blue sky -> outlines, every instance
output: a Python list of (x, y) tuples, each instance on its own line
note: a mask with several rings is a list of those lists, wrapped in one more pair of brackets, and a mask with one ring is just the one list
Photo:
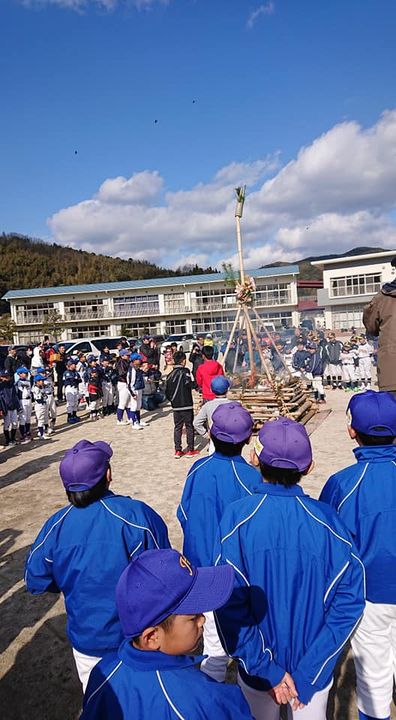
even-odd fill
[(390, 0), (171, 0), (2, 0), (0, 8), (1, 43), (0, 184), (0, 230), (20, 232), (99, 252), (145, 258), (168, 265), (191, 261), (218, 263), (234, 256), (232, 185), (247, 181), (249, 193), (244, 218), (246, 253), (252, 265), (276, 258), (291, 259), (332, 246), (339, 251), (362, 243), (396, 247), (395, 208), (396, 97), (395, 92), (396, 43), (396, 3)]

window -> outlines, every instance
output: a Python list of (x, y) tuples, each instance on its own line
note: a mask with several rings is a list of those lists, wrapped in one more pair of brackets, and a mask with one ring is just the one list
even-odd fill
[(199, 333), (219, 331), (231, 331), (233, 323), (235, 319), (235, 313), (232, 315), (216, 316), (214, 317), (196, 318), (192, 320), (192, 329), (195, 334)]
[(279, 328), (288, 326), (288, 327), (292, 326), (292, 313), (290, 312), (260, 313), (260, 318), (265, 322), (272, 322), (276, 328)]
[(137, 322), (133, 321), (128, 323), (127, 328), (124, 324), (123, 328), (125, 334), (130, 337), (139, 337), (145, 334), (154, 335), (160, 334), (161, 330), (160, 323), (150, 322)]
[(359, 274), (352, 276), (348, 276), (331, 279), (330, 294), (331, 297), (338, 297), (358, 295), (369, 295), (377, 293), (381, 286), (381, 273), (376, 273), (374, 274)]
[(291, 304), (291, 287), (289, 283), (283, 283), (279, 282), (274, 284), (261, 284), (256, 286), (256, 305), (263, 306), (285, 304)]
[(186, 309), (184, 293), (176, 293), (172, 294), (168, 294), (164, 295), (164, 308), (166, 314), (170, 314), (180, 312), (185, 312)]
[(152, 295), (129, 296), (115, 297), (114, 300), (114, 313), (115, 317), (121, 317), (145, 315), (159, 314), (159, 299), (158, 294)]
[(17, 323), (25, 324), (30, 323), (34, 324), (44, 322), (49, 312), (54, 309), (54, 303), (39, 303), (35, 304), (31, 304), (23, 305), (17, 307)]
[(166, 321), (166, 332), (168, 335), (179, 334), (186, 334), (186, 319), (171, 319)]
[(344, 330), (349, 330), (353, 327), (358, 328), (363, 328), (363, 313), (364, 305), (359, 306), (338, 306), (332, 313), (332, 329), (337, 330), (346, 329)]
[(65, 309), (65, 320), (74, 320), (96, 318), (101, 318), (105, 316), (105, 312), (108, 308), (104, 304), (102, 299), (92, 299), (88, 300), (79, 300), (65, 301), (64, 305)]
[(109, 334), (109, 326), (99, 325), (95, 325), (93, 326), (80, 326), (72, 327), (69, 332), (70, 339), (77, 339), (87, 337), (98, 337)]

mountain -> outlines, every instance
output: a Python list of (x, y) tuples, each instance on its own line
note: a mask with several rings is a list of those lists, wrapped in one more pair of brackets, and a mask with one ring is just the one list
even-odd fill
[[(31, 288), (118, 281), (208, 273), (217, 272), (212, 267), (202, 268), (197, 265), (187, 265), (174, 270), (164, 268), (152, 263), (131, 258), (126, 260), (97, 254), (49, 243), (21, 235), (3, 233), (0, 237), (0, 298), (10, 289)], [(8, 304), (3, 301), (0, 304), (0, 313), (7, 311)]]

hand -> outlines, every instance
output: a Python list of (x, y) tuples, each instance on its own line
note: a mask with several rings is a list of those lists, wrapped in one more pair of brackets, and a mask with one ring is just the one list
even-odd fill
[(293, 679), (290, 674), (286, 672), (280, 683), (269, 691), (269, 693), (273, 699), (277, 704), (286, 704), (290, 701), (293, 700), (299, 704), (297, 692)]

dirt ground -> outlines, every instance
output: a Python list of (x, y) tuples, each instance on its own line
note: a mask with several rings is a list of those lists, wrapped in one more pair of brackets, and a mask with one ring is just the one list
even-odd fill
[[(46, 519), (67, 502), (57, 473), (59, 464), (65, 450), (84, 437), (90, 440), (102, 439), (112, 443), (114, 453), (112, 464), (115, 491), (141, 499), (151, 505), (161, 514), (168, 526), (171, 541), (176, 548), (181, 548), (181, 533), (175, 514), (186, 473), (194, 460), (185, 458), (178, 460), (173, 459), (172, 429), (173, 423), (171, 409), (166, 405), (155, 413), (143, 413), (149, 424), (142, 432), (133, 431), (130, 427), (116, 427), (114, 416), (94, 423), (86, 421), (74, 426), (65, 424), (64, 404), (59, 409), (59, 420), (56, 433), (51, 440), (17, 447), (0, 453), (0, 488), (1, 510), (0, 547), (0, 604), (2, 621), (0, 627), (0, 707), (3, 720), (74, 720), (78, 718), (82, 698), (70, 648), (65, 635), (65, 618), (63, 600), (52, 594), (33, 597), (25, 592), (22, 579), (24, 562), (29, 547)], [(346, 433), (345, 409), (349, 396), (340, 391), (329, 392), (328, 403), (309, 425), (317, 467), (305, 482), (306, 491), (316, 498), (329, 474), (353, 462), (352, 450), (353, 446)], [(339, 668), (334, 691), (329, 701), (328, 717), (340, 720), (356, 720), (353, 664), (350, 654), (346, 653)]]

